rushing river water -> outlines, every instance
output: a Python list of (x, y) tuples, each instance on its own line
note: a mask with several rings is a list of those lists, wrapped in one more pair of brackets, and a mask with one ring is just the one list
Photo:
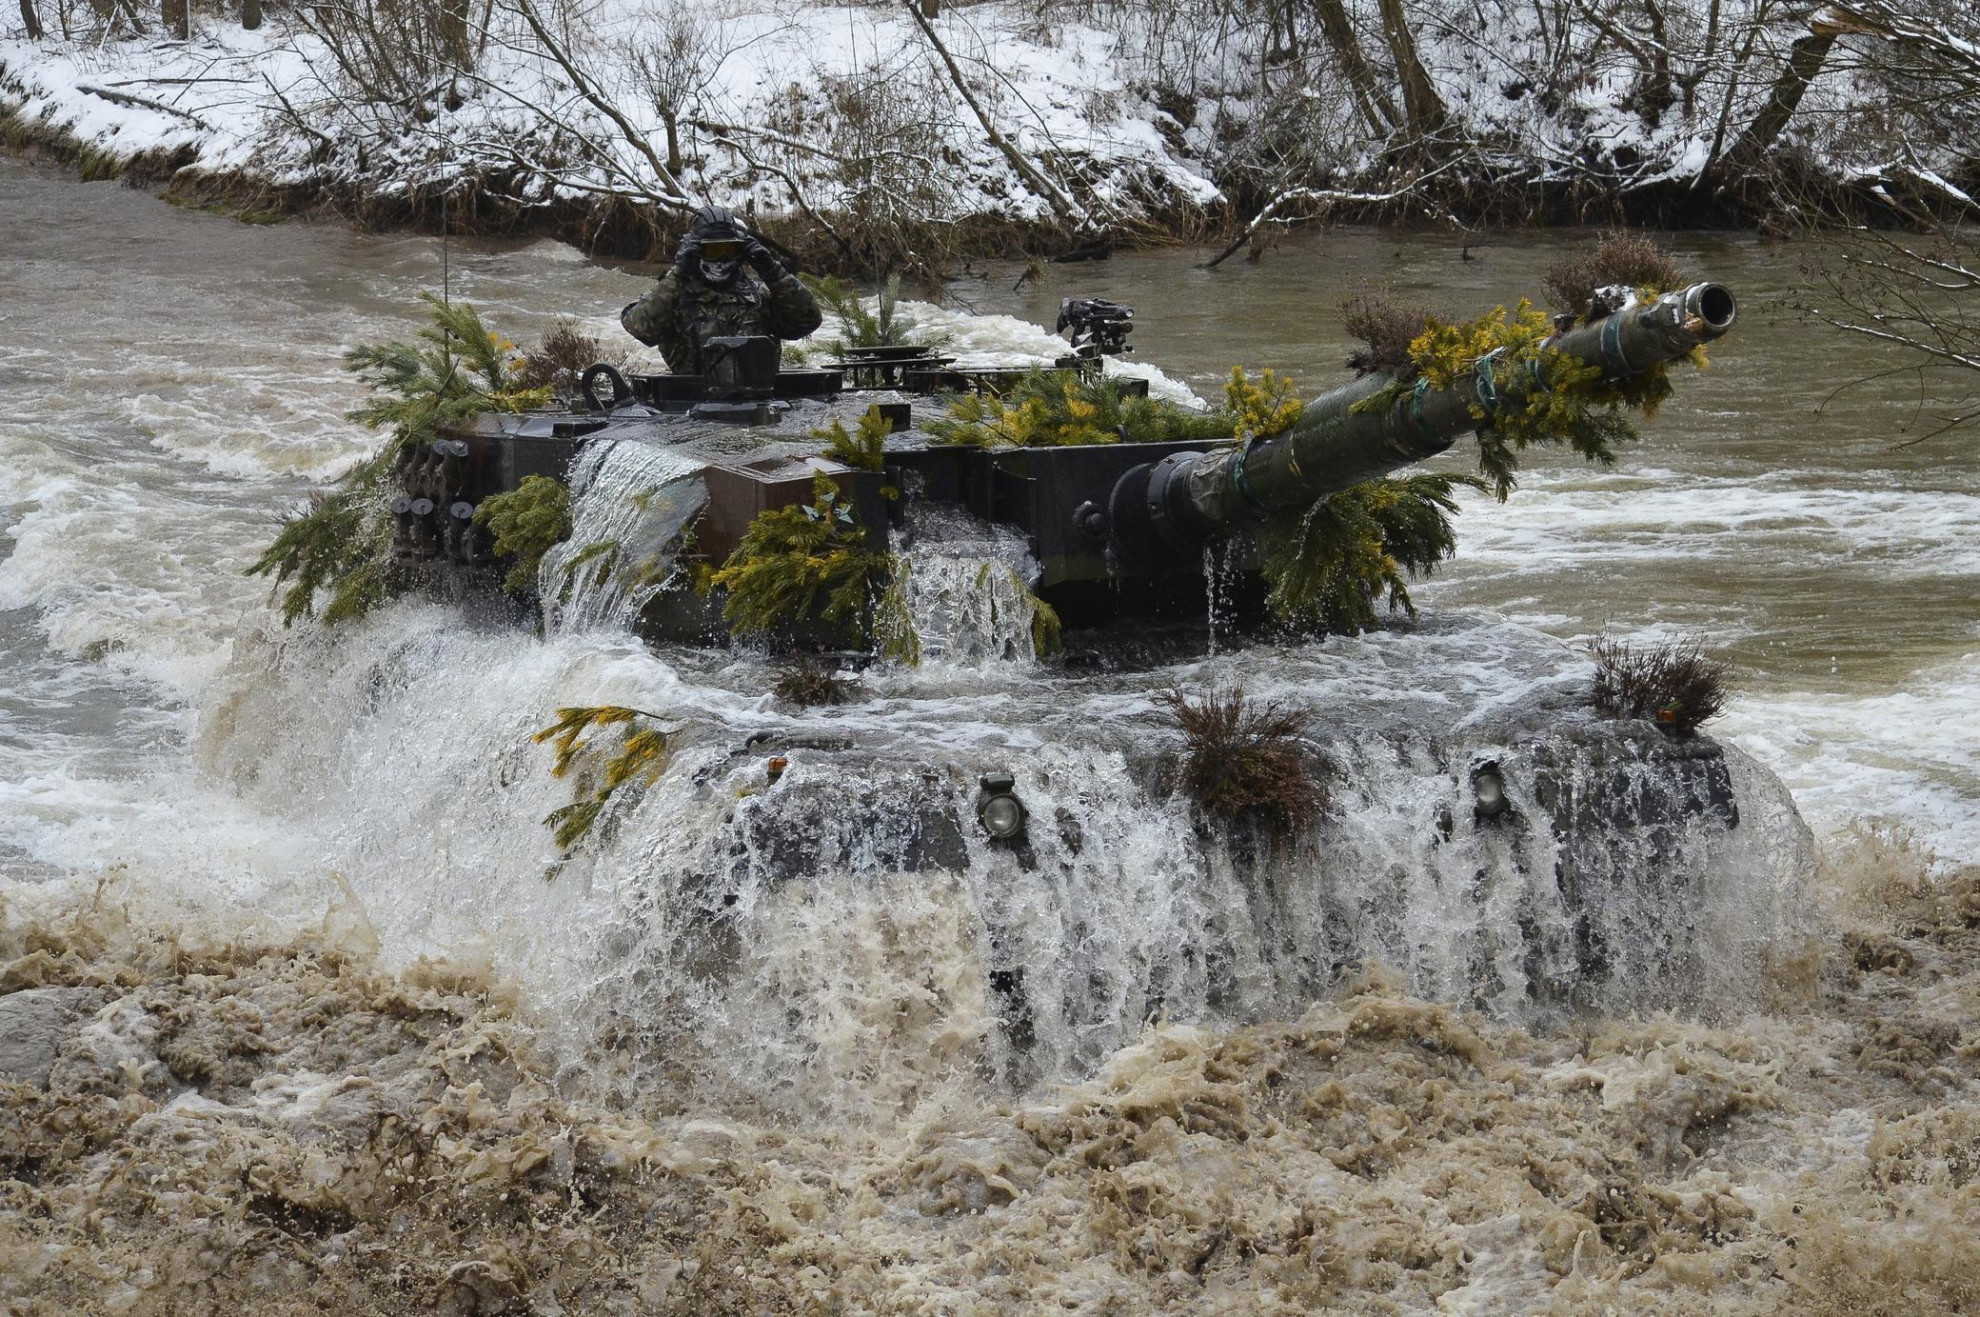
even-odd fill
[[(1204, 1176), (1265, 1234), (1313, 1232), (1315, 1185), (1357, 1230), (1324, 1280), (1271, 1282), (1288, 1311), (1366, 1291), (1407, 1307), (1526, 1311), (1556, 1282), (1594, 1304), (1644, 1267), (1606, 1231), (1654, 1215), (1699, 1249), (1736, 1237), (1729, 1176), (1772, 1175), (1739, 1211), (1785, 1213), (1802, 1177), (1889, 1170), (1870, 1128), (1972, 1081), (1934, 1064), (1957, 1050), (1896, 1005), (1927, 1051), (1863, 1079), (1833, 1077), (1883, 1019), (1838, 1008), (1802, 1033), (1765, 1021), (1728, 1036), (1677, 1023), (1615, 1024), (1594, 1043), (1530, 1038), (1516, 1009), (1487, 1026), (1404, 1001), (1379, 974), (1334, 1015), (1243, 929), (1228, 933), (1229, 966), (1162, 962), (1177, 928), (1212, 927), (1251, 897), (1214, 865), (1187, 900), (1168, 882), (1188, 821), (1127, 805), (1138, 789), (1084, 750), (1147, 717), (1151, 682), (1240, 676), (1258, 690), (1333, 690), (1427, 724), (1453, 689), (1476, 708), (1565, 700), (1566, 682), (1524, 627), (1562, 637), (1694, 635), (1738, 666), (1738, 699), (1716, 730), (1781, 775), (1820, 835), (1892, 819), (1953, 869), (1980, 860), (1980, 457), (1958, 438), (1903, 449), (1897, 386), (1832, 391), (1882, 363), (1787, 310), (1806, 251), (1746, 237), (1677, 236), (1679, 259), (1741, 297), (1741, 323), (1610, 471), (1539, 452), (1508, 503), (1467, 498), (1455, 564), (1413, 592), (1426, 620), (1417, 632), (1223, 656), (1157, 676), (1073, 686), (980, 661), (870, 677), (871, 702), (802, 729), (860, 734), (879, 747), (993, 750), (1058, 783), (1112, 867), (1075, 866), (1053, 905), (978, 855), (964, 878), (914, 891), (827, 874), (798, 895), (744, 888), (765, 976), (742, 992), (675, 964), (664, 995), (626, 949), (680, 943), (671, 921), (708, 866), (684, 834), (638, 837), (560, 872), (536, 822), (548, 780), (527, 735), (556, 704), (612, 697), (691, 709), (734, 740), (791, 721), (768, 706), (763, 666), (745, 658), (647, 651), (596, 611), (533, 636), (476, 626), (441, 604), (399, 604), (339, 647), (272, 622), (265, 583), (243, 575), (300, 495), (346, 470), (373, 438), (341, 417), (361, 396), (338, 357), (351, 343), (409, 334), (443, 266), (438, 242), (300, 224), (256, 228), (0, 158), (0, 865), (16, 897), (108, 885), (147, 914), (280, 939), (313, 922), (400, 965), (423, 953), (484, 962), (521, 983), (575, 1090), (655, 1114), (727, 1108), (736, 1126), (691, 1125), (695, 1166), (749, 1167), (786, 1267), (818, 1271), (823, 1294), (886, 1257), (909, 1257), (900, 1310), (961, 1311), (955, 1296), (998, 1284), (1055, 1287), (1069, 1309), (1161, 1303), (1211, 1312), (1190, 1278), (1226, 1242), (1176, 1197)], [(1575, 235), (1501, 235), (1483, 244), (1357, 231), (1310, 234), (1212, 273), (1171, 252), (1059, 267), (1015, 292), (1016, 268), (957, 284), (950, 307), (913, 309), (957, 351), (1002, 360), (1050, 353), (1058, 297), (1097, 292), (1136, 306), (1138, 359), (1207, 398), (1233, 363), (1287, 370), (1310, 392), (1342, 376), (1338, 302), (1369, 280), (1461, 317), (1526, 294)], [(1350, 1130), (1423, 1126), (1423, 1041), (1477, 1069), (1456, 1082), (1479, 1122), (1508, 1084), (1534, 1149), (1563, 1121), (1622, 1122), (1572, 1155), (1654, 1161), (1679, 1196), (1544, 1236), (1521, 1179), (1553, 1203), (1548, 1171), (1500, 1167), (1482, 1145), (1449, 1152), (1485, 1190), (1431, 1188), (1434, 1139), (1404, 1192), (1394, 1137), (1375, 1155)], [(445, 257), (453, 293), (519, 340), (572, 313), (603, 334), (646, 279), (591, 264), (561, 245), (455, 243)], [(969, 911), (989, 908), (1092, 980), (1038, 1021), (1038, 1071), (1009, 1081), (1009, 1056), (982, 1043), (994, 997)], [(1267, 1151), (1283, 1112), (1263, 1095), (1319, 1057), (1338, 1057), (1382, 1102), (1336, 1095), (1345, 1123), (1311, 1146)], [(283, 1065), (405, 1083), (384, 1042), (312, 1053), (288, 971), (256, 987)], [(1497, 999), (1422, 947), (1446, 937), (1489, 949), (1492, 928), (1413, 928), (1414, 905), (1381, 951), (1424, 993), (1494, 1008)], [(660, 791), (666, 819), (694, 821), (754, 791), (732, 759), (706, 747)], [(1470, 853), (1429, 860), (1422, 839), (1370, 834), (1352, 841), (1403, 883), (1468, 881)], [(1137, 1041), (1138, 1021), (1176, 1002), (1235, 1002), (1236, 1042), (1185, 1029)], [(1760, 966), (1707, 961), (1678, 999), (1709, 1002), (1723, 980), (1757, 1001)], [(1789, 926), (1758, 878), (1706, 927)], [(1173, 1166), (1079, 1207), (1078, 1176), (1174, 1155)], [(1826, 1247), (1898, 1209), (1847, 1198), (1819, 1207)], [(1684, 1284), (1762, 1287), (1795, 1270), (1780, 1257), (1697, 1272)], [(1083, 1081), (1090, 1086), (1017, 1113), (985, 1107), (1036, 1081)], [(1003, 1206), (1015, 1213), (930, 1243), (914, 1222)], [(742, 1117), (828, 1129), (772, 1155)], [(905, 1215), (850, 1205), (860, 1176), (920, 1204)], [(328, 1099), (257, 1082), (263, 1109), (319, 1112)], [(1781, 840), (1764, 832), (1718, 862), (1756, 873)], [(1827, 1056), (1819, 1098), (1797, 1090), (1787, 1057)], [(1969, 987), (1951, 965), (1927, 1016), (1957, 1016)], [(1099, 1243), (1018, 1253), (1077, 1218)], [(1614, 1171), (1601, 1193), (1645, 1195), (1641, 1171)], [(1586, 1231), (1624, 1260), (1583, 1270)], [(1774, 1123), (1724, 1133), (1723, 1119), (1751, 1110)], [(1879, 1243), (1897, 1269), (1920, 1266), (1901, 1241)], [(983, 1095), (962, 1079), (989, 1067), (1002, 1076)], [(1961, 1230), (1935, 1198), (1916, 1217)], [(1885, 841), (1865, 866), (1912, 860)], [(661, 996), (693, 1026), (652, 1018)], [(1112, 1119), (1140, 1152), (1119, 1162)], [(513, 1097), (507, 1120), (549, 1110)]]

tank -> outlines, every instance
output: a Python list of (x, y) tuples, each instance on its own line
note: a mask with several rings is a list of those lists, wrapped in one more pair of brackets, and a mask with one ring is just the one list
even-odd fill
[[(1020, 371), (964, 369), (938, 352), (911, 347), (854, 350), (824, 369), (780, 369), (773, 339), (711, 341), (707, 376), (622, 375), (603, 364), (585, 372), (580, 396), (564, 408), (523, 414), (487, 414), (408, 456), (400, 470), (398, 557), (495, 576), (487, 535), (472, 524), (480, 503), (536, 474), (568, 481), (580, 453), (628, 443), (666, 449), (694, 472), (670, 507), (671, 529), (695, 528), (689, 556), (707, 565), (723, 562), (761, 511), (810, 501), (815, 471), (830, 474), (879, 551), (916, 515), (943, 508), (1022, 537), (1038, 570), (1031, 588), (1071, 630), (1106, 640), (1117, 619), (1203, 618), (1207, 607), (1206, 544), (1230, 545), (1219, 595), (1220, 624), (1241, 629), (1266, 622), (1256, 550), (1247, 533), (1300, 514), (1321, 497), (1436, 456), (1547, 382), (1545, 369), (1471, 371), (1441, 390), (1419, 381), (1389, 404), (1371, 406), (1396, 380), (1378, 372), (1319, 395), (1285, 433), (1241, 445), (1234, 440), (991, 448), (934, 444), (921, 427), (965, 391), (998, 392)], [(1701, 283), (1561, 331), (1549, 343), (1561, 353), (1623, 378), (1678, 358), (1729, 331), (1737, 317), (1733, 295), (1718, 284)], [(1101, 299), (1068, 299), (1059, 320), (1074, 345), (1055, 370), (1092, 373), (1127, 348), (1132, 309)], [(834, 420), (850, 426), (874, 406), (892, 425), (882, 471), (853, 470), (822, 458), (813, 431)], [(675, 592), (658, 596), (641, 623), (649, 639), (721, 640), (707, 600)]]
[[(1811, 852), (1792, 803), (1764, 769), (1703, 735), (1670, 736), (1650, 722), (1603, 720), (1567, 682), (1531, 679), (1522, 697), (1451, 716), (1466, 690), (1446, 678), (1485, 653), (1530, 676), (1578, 662), (1557, 640), (1467, 614), (1428, 621), (1379, 645), (1303, 645), (1256, 656), (1278, 678), (1296, 681), (1317, 716), (1303, 752), (1330, 797), (1304, 846), (1263, 846), (1184, 825), (1167, 844), (1190, 872), (1242, 874), (1253, 902), (1178, 953), (1211, 966), (1240, 956), (1217, 939), (1255, 946), (1274, 987), (1302, 1000), (1374, 957), (1406, 967), (1426, 992), (1471, 994), (1517, 1016), (1746, 1000), (1765, 953), (1792, 935)], [(1545, 372), (1461, 371), (1443, 390), (1372, 374), (1312, 399), (1291, 429), (1267, 439), (995, 448), (942, 445), (925, 428), (965, 394), (1007, 388), (1012, 372), (967, 370), (936, 352), (898, 348), (855, 352), (821, 369), (779, 370), (776, 343), (742, 339), (712, 343), (708, 376), (630, 375), (595, 365), (571, 406), (524, 414), (483, 414), (409, 457), (400, 474), (400, 556), (490, 591), (501, 572), (475, 508), (534, 474), (562, 479), (582, 493), (572, 545), (609, 533), (676, 555), (666, 569), (722, 564), (765, 510), (814, 504), (816, 475), (829, 475), (875, 551), (898, 550), (934, 521), (1021, 545), (1033, 592), (1057, 611), (1069, 636), (1064, 662), (1027, 678), (1043, 693), (1082, 682), (1099, 702), (1145, 700), (1146, 670), (1178, 656), (1164, 632), (1202, 643), (1213, 574), (1219, 615), (1243, 625), (1266, 620), (1254, 531), (1299, 516), (1318, 498), (1433, 457), (1549, 381)], [(717, 947), (732, 945), (737, 893), (867, 871), (1061, 884), (1114, 882), (1107, 837), (1163, 818), (1174, 788), (1143, 724), (1060, 728), (1047, 719), (1018, 738), (1050, 752), (898, 738), (879, 720), (775, 724), (735, 741), (717, 773), (771, 775), (723, 806), (723, 830), (690, 868)], [(1734, 297), (1716, 284), (1699, 284), (1558, 332), (1552, 346), (1616, 378), (1680, 357), (1733, 327)], [(1021, 963), (1022, 919), (986, 916), (1006, 1034), (1031, 1041), (1081, 1013), (1085, 985)], [(728, 643), (718, 599), (675, 587), (639, 596), (637, 624), (650, 640)], [(1132, 311), (1098, 300), (1067, 305), (1073, 348), (1053, 369), (1092, 373), (1125, 347)], [(836, 420), (850, 427), (874, 407), (893, 424), (879, 471), (824, 459), (814, 431)], [(1389, 695), (1346, 703), (1326, 684), (1366, 662)], [(1081, 822), (1101, 784), (1120, 817)], [(782, 639), (829, 652), (844, 640), (815, 632)], [(1450, 927), (1422, 925), (1448, 902), (1461, 913)], [(1710, 980), (1704, 965), (1739, 966), (1740, 982)]]

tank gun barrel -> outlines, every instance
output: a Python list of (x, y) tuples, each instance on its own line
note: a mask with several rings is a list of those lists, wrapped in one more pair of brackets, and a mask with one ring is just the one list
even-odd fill
[[(1548, 387), (1544, 357), (1517, 374), (1474, 368), (1445, 390), (1421, 382), (1387, 407), (1356, 408), (1395, 383), (1392, 376), (1376, 372), (1310, 400), (1295, 425), (1276, 436), (1207, 453), (1181, 453), (1127, 472), (1116, 486), (1108, 509), (1116, 543), (1142, 556), (1193, 548), (1212, 532), (1297, 514), (1325, 496), (1448, 450), (1459, 435), (1484, 428), (1499, 410), (1521, 405), (1534, 389)], [(1716, 283), (1698, 283), (1643, 304), (1632, 302), (1606, 316), (1553, 337), (1545, 345), (1576, 361), (1602, 366), (1611, 377), (1628, 377), (1677, 358), (1729, 331), (1737, 315), (1733, 294)]]

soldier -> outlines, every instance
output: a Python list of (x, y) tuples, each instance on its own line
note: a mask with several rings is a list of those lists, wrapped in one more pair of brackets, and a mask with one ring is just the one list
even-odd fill
[[(786, 340), (802, 338), (818, 328), (823, 319), (811, 293), (724, 207), (701, 207), (678, 249), (674, 265), (647, 295), (622, 310), (621, 322), (626, 331), (643, 343), (659, 348), (671, 372), (701, 374), (700, 346), (710, 337), (767, 335)], [(764, 279), (761, 286), (743, 272), (745, 264)]]

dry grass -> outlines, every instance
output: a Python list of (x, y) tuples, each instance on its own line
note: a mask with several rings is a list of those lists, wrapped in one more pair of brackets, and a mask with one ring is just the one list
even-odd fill
[(1208, 815), (1230, 822), (1253, 820), (1281, 835), (1296, 834), (1311, 825), (1325, 799), (1307, 767), (1298, 741), (1308, 722), (1307, 715), (1274, 702), (1254, 703), (1241, 687), (1211, 688), (1194, 700), (1178, 687), (1156, 696), (1186, 737), (1180, 785)]
[(1723, 711), (1728, 695), (1729, 665), (1705, 656), (1694, 641), (1668, 642), (1639, 647), (1605, 638), (1591, 646), (1597, 666), (1592, 698), (1595, 709), (1608, 718), (1645, 718), (1678, 735), (1687, 735)]
[(1409, 354), (1410, 343), (1423, 332), (1432, 314), (1423, 307), (1399, 301), (1386, 289), (1365, 287), (1343, 301), (1341, 307), (1345, 330), (1362, 345), (1348, 354), (1344, 363), (1360, 376), (1384, 371), (1403, 381), (1413, 379), (1418, 371)]
[(1586, 317), (1596, 290), (1613, 285), (1669, 291), (1683, 285), (1687, 278), (1670, 251), (1647, 233), (1616, 229), (1602, 231), (1592, 247), (1561, 259), (1548, 270), (1543, 285), (1556, 310)]

